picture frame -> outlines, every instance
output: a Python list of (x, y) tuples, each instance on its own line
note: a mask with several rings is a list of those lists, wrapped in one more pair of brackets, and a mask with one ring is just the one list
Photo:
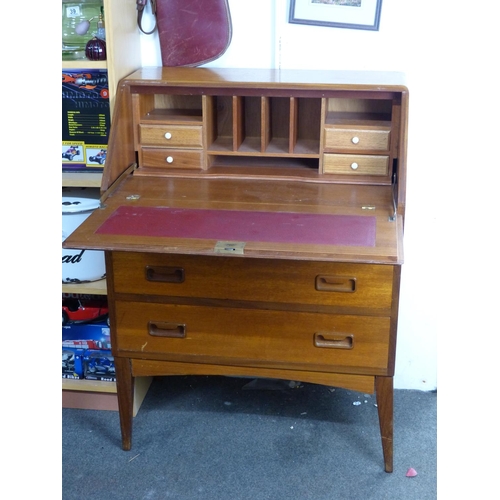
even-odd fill
[(379, 27), (382, 3), (382, 0), (290, 0), (289, 23), (352, 29), (378, 31)]

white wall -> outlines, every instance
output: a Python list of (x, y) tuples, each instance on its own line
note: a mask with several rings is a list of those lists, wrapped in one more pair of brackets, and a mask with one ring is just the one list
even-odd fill
[[(469, 291), (480, 275), (464, 276), (462, 261), (455, 256), (468, 240), (456, 237), (467, 221), (460, 195), (474, 179), (466, 173), (471, 169), (464, 146), (478, 133), (478, 120), (466, 121), (465, 117), (479, 109), (471, 98), (471, 90), (487, 83), (488, 47), (499, 44), (478, 44), (477, 38), (495, 32), (493, 8), (488, 1), (477, 3), (456, 1), (424, 2), (417, 0), (383, 0), (380, 28), (378, 32), (288, 24), (288, 0), (254, 0), (250, 3), (242, 0), (229, 0), (234, 31), (232, 42), (226, 53), (207, 67), (261, 67), (387, 70), (405, 72), (410, 93), (410, 111), (408, 157), (407, 212), (405, 235), (405, 262), (403, 266), (395, 386), (399, 388), (429, 390), (437, 389), (437, 347), (438, 333), (446, 343), (447, 350), (461, 355), (460, 344), (464, 345), (472, 330), (464, 316), (466, 302), (462, 296), (455, 302), (449, 298), (459, 290)], [(156, 36), (142, 37), (143, 65), (161, 65)], [(450, 263), (463, 272), (445, 271)], [(455, 283), (456, 273), (463, 278)]]

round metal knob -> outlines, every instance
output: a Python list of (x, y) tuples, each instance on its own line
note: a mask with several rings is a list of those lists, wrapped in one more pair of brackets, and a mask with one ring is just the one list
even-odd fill
[(355, 170), (358, 169), (358, 165), (359, 167), (358, 163), (354, 162), (351, 165), (351, 169)]
[(354, 144), (358, 144), (360, 139), (358, 138), (360, 137), (354, 136), (351, 140), (352, 143)]
[(164, 136), (167, 140), (172, 138), (172, 134), (170, 132), (166, 132), (164, 135)]
[(168, 156), (166, 159), (166, 162), (169, 163), (173, 163), (174, 160), (172, 156)]

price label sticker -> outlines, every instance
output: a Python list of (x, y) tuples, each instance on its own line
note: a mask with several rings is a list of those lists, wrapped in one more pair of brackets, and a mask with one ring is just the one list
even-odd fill
[(81, 9), (80, 5), (71, 5), (66, 8), (66, 17), (69, 18), (74, 18), (81, 17), (82, 15)]

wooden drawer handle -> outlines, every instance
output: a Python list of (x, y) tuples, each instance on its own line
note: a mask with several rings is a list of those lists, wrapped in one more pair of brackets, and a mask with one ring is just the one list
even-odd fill
[(146, 276), (146, 280), (151, 281), (157, 282), (176, 283), (180, 283), (184, 282), (185, 277), (185, 273), (183, 268), (175, 267), (168, 267), (146, 266), (145, 271)]
[(356, 279), (354, 278), (320, 275), (316, 277), (315, 286), (316, 290), (320, 291), (341, 292), (345, 292), (350, 293), (355, 292), (356, 288)]
[(149, 334), (153, 336), (159, 337), (176, 338), (185, 338), (186, 334), (186, 324), (181, 324), (166, 322), (159, 322), (149, 321), (148, 326)]
[(353, 349), (353, 335), (342, 336), (342, 335), (317, 332), (314, 335), (314, 346), (321, 348), (346, 349)]

